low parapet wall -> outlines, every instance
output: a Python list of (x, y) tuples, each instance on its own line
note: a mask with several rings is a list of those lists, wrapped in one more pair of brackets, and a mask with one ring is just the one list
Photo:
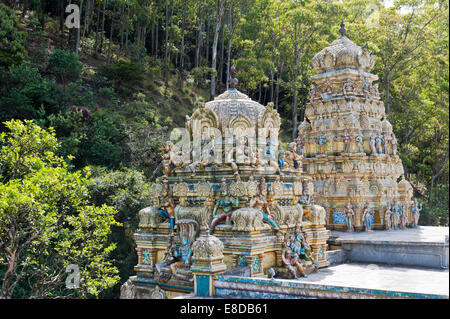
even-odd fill
[(232, 276), (218, 276), (214, 283), (215, 293), (215, 297), (232, 298), (295, 299), (406, 299), (410, 298), (425, 299), (448, 299), (448, 296), (433, 294), (427, 294), (373, 289), (346, 287), (318, 284), (300, 282), (295, 280), (276, 280), (261, 278), (252, 278)]

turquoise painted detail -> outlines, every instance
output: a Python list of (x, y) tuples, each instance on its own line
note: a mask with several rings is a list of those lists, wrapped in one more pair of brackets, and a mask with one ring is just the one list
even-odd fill
[(142, 254), (142, 260), (144, 264), (150, 264), (150, 253), (148, 249), (143, 249)]
[(239, 256), (238, 261), (238, 267), (247, 267), (248, 265), (247, 259), (245, 257), (241, 256)]
[(321, 246), (319, 246), (318, 255), (318, 259), (322, 259), (323, 255), (323, 251)]
[(196, 275), (197, 297), (198, 296), (208, 296), (209, 294), (209, 289), (210, 277), (205, 275)]
[(259, 272), (260, 266), (259, 259), (257, 256), (254, 260), (252, 268), (253, 270), (253, 272)]

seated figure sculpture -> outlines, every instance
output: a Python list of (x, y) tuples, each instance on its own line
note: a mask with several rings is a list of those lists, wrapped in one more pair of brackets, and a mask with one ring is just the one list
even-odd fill
[[(275, 221), (271, 218), (268, 216), (272, 215), (267, 200), (268, 189), (264, 178), (261, 178), (259, 183), (258, 186), (259, 193), (255, 196), (251, 198), (249, 205), (250, 208), (253, 208), (259, 210), (262, 215), (265, 222), (269, 223), (271, 227), (275, 229), (279, 229), (279, 228)], [(263, 209), (269, 210), (266, 215)]]

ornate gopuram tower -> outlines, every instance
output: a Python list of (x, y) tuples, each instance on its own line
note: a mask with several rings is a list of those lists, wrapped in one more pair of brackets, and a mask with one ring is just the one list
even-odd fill
[[(137, 276), (131, 278), (138, 299), (162, 293), (173, 296), (179, 293), (188, 293), (194, 290), (193, 270), (198, 271), (195, 256), (222, 256), (227, 271), (244, 272), (250, 276), (262, 276), (268, 268), (282, 266), (282, 253), (286, 243), (303, 245), (309, 253), (302, 258), (306, 266), (315, 265), (315, 269), (329, 265), (326, 259), (327, 241), (330, 232), (325, 228), (325, 211), (323, 207), (308, 204), (313, 190), (311, 179), (302, 174), (302, 157), (298, 154), (295, 143), (291, 143), (288, 150), (282, 150), (278, 138), (280, 126), (280, 116), (271, 104), (264, 107), (236, 89), (237, 80), (233, 68), (229, 90), (194, 111), (191, 117), (187, 117), (185, 128), (174, 131), (163, 152), (164, 176), (158, 178), (152, 187), (152, 206), (139, 211), (140, 221), (139, 228), (135, 235), (139, 260), (135, 269)], [(223, 244), (223, 254), (213, 252), (210, 244), (204, 247), (200, 242), (215, 242), (203, 236), (216, 236)], [(224, 270), (219, 261), (211, 257), (209, 266), (216, 271)]]
[(312, 178), (315, 191), (315, 202), (325, 208), (327, 213), (327, 228), (337, 230), (390, 229), (411, 226), (412, 218), (412, 186), (405, 179), (403, 165), (397, 153), (397, 141), (392, 130), (392, 126), (386, 117), (384, 104), (380, 99), (376, 75), (369, 73), (376, 61), (366, 46), (360, 47), (346, 37), (343, 23), (341, 23), (340, 37), (313, 57), (312, 65), (318, 73), (310, 78), (313, 83), (305, 113), (305, 119), (299, 126), (298, 143), (303, 146), (304, 166), (305, 174)]

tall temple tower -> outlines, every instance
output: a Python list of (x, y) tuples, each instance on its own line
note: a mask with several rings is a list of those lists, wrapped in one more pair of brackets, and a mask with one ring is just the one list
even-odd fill
[(397, 153), (397, 140), (392, 130), (392, 126), (386, 117), (384, 104), (380, 99), (376, 75), (369, 73), (374, 66), (376, 60), (369, 51), (367, 45), (360, 47), (346, 37), (343, 21), (341, 22), (340, 37), (313, 57), (312, 64), (318, 74), (311, 77), (313, 84), (310, 93), (310, 100), (306, 108), (305, 119), (299, 126), (298, 144), (303, 145), (304, 166), (305, 174), (312, 178), (315, 191), (315, 202), (325, 207), (327, 214), (327, 227), (333, 229), (346, 229), (346, 211), (353, 210), (353, 226), (357, 229), (364, 229), (363, 212), (369, 210), (372, 214), (372, 228), (389, 228), (391, 219), (385, 218), (385, 213), (394, 211), (400, 220), (400, 215), (407, 216), (407, 224), (411, 225), (412, 188), (409, 182), (405, 180), (403, 165)]

